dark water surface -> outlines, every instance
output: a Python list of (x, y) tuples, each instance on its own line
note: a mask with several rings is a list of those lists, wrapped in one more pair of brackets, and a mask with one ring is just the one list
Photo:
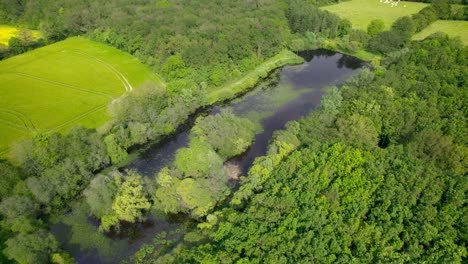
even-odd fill
[[(282, 129), (288, 121), (296, 120), (306, 115), (319, 105), (321, 97), (325, 92), (323, 88), (339, 84), (357, 72), (363, 66), (363, 62), (358, 59), (328, 50), (321, 50), (308, 51), (299, 53), (305, 60), (304, 64), (293, 66), (286, 66), (275, 76), (270, 76), (272, 83), (266, 87), (260, 87), (225, 105), (214, 107), (208, 114), (217, 114), (224, 108), (231, 108), (236, 115), (248, 118), (261, 125), (263, 131), (256, 134), (254, 143), (250, 147), (247, 152), (240, 156), (235, 158), (235, 162), (241, 167), (242, 174), (246, 172), (256, 157), (265, 154), (268, 142), (275, 130)], [(189, 130), (180, 133), (164, 145), (151, 148), (126, 168), (135, 169), (142, 174), (150, 176), (155, 174), (169, 162), (173, 160), (178, 149), (187, 146), (189, 141)]]
[[(305, 60), (304, 64), (293, 66), (287, 66), (271, 76), (266, 80), (267, 85), (261, 85), (250, 92), (224, 105), (216, 106), (204, 114), (215, 114), (226, 108), (231, 108), (235, 114), (249, 119), (258, 125), (259, 129), (254, 142), (245, 153), (229, 161), (239, 165), (244, 176), (256, 157), (266, 154), (267, 145), (274, 131), (283, 128), (288, 121), (296, 120), (306, 115), (319, 106), (320, 100), (327, 87), (340, 84), (346, 79), (355, 74), (364, 66), (363, 62), (355, 58), (326, 50), (317, 50), (299, 53)], [(96, 247), (80, 245), (79, 239), (73, 239), (72, 233), (80, 232), (76, 226), (85, 229), (90, 229), (97, 224), (88, 218), (87, 223), (75, 224), (75, 230), (65, 223), (59, 223), (51, 229), (56, 235), (65, 249), (71, 253), (79, 263), (116, 263), (127, 258), (132, 255), (145, 243), (150, 243), (155, 236), (163, 231), (168, 232), (181, 226), (178, 223), (158, 217), (152, 216), (144, 223), (132, 227), (132, 235), (126, 237), (116, 236), (102, 237), (106, 250), (101, 249), (98, 242)], [(164, 144), (150, 148), (125, 168), (134, 169), (146, 176), (153, 176), (163, 167), (172, 161), (178, 149), (188, 145), (189, 137), (189, 128), (173, 137)]]

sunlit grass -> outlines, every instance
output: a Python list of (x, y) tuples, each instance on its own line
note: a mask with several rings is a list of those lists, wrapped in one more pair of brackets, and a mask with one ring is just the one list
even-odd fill
[(371, 20), (378, 19), (383, 20), (387, 29), (391, 27), (392, 23), (401, 17), (410, 15), (418, 12), (428, 4), (412, 2), (400, 2), (397, 6), (393, 7), (378, 0), (352, 0), (350, 1), (346, 1), (336, 4), (323, 7), (321, 9), (329, 11), (336, 14), (341, 17), (350, 20), (354, 28), (358, 28), (363, 30), (367, 30), (367, 27)]
[(413, 38), (415, 40), (419, 40), (423, 39), (432, 34), (436, 32), (443, 32), (452, 37), (460, 37), (464, 45), (468, 45), (468, 21), (458, 21), (442, 20), (438, 20), (427, 27), (422, 31), (414, 35)]
[(114, 99), (148, 81), (164, 85), (159, 77), (153, 73), (149, 68), (130, 55), (114, 48), (82, 38), (71, 38), (66, 40), (13, 57), (0, 62), (0, 125), (9, 127), (0, 131), (0, 154), (6, 151), (9, 145), (19, 139), (27, 137), (37, 132), (47, 132), (65, 131), (70, 127), (78, 124), (88, 127), (97, 127), (106, 122), (109, 118), (106, 114), (107, 105)]

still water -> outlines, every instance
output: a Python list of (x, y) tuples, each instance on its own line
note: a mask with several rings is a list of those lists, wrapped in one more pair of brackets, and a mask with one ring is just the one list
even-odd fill
[[(210, 115), (218, 113), (225, 108), (231, 108), (236, 115), (250, 119), (257, 125), (258, 129), (254, 142), (245, 153), (229, 161), (239, 166), (244, 176), (256, 157), (266, 154), (268, 142), (275, 130), (282, 129), (288, 121), (296, 120), (306, 115), (319, 106), (321, 97), (325, 92), (327, 87), (338, 85), (351, 76), (357, 73), (364, 66), (363, 62), (355, 58), (326, 50), (321, 49), (299, 53), (305, 60), (304, 64), (293, 66), (286, 66), (272, 74), (254, 89), (238, 98), (225, 104), (213, 107), (200, 115)], [(57, 236), (63, 248), (67, 250), (80, 263), (117, 263), (127, 258), (133, 254), (145, 243), (150, 243), (157, 234), (174, 231), (182, 225), (176, 221), (155, 216), (151, 216), (143, 223), (129, 227), (124, 236), (103, 236), (96, 230), (97, 223), (78, 210), (76, 210), (52, 228), (52, 232)], [(164, 143), (153, 146), (142, 154), (125, 168), (136, 170), (144, 175), (152, 177), (162, 168), (172, 161), (178, 149), (188, 146), (190, 126), (184, 131), (180, 132)]]

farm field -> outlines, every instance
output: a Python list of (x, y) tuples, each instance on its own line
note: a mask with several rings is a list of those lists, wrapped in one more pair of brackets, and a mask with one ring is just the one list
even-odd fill
[(432, 34), (436, 32), (443, 32), (447, 34), (452, 37), (460, 37), (464, 45), (468, 45), (468, 21), (462, 21), (438, 20), (427, 27), (422, 31), (414, 35), (413, 38), (415, 40), (419, 40), (423, 39)]
[(380, 19), (384, 22), (387, 29), (400, 17), (410, 15), (418, 12), (428, 5), (424, 3), (408, 2), (400, 2), (397, 6), (393, 7), (378, 0), (350, 0), (352, 1), (347, 1), (337, 4), (321, 7), (321, 9), (329, 11), (338, 15), (351, 21), (353, 28), (358, 28), (363, 30), (367, 30), (367, 27), (371, 20), (376, 19)]
[[(4, 25), (0, 25), (0, 44), (7, 45), (8, 45), (9, 41), (10, 38), (16, 36), (18, 29), (18, 28), (10, 26)], [(38, 31), (34, 31), (33, 29), (33, 35), (35, 38), (39, 38), (40, 36), (40, 32)]]
[(5, 153), (12, 142), (31, 135), (37, 132), (46, 132), (63, 131), (72, 126), (78, 124), (88, 127), (95, 127), (104, 123), (108, 118), (105, 113), (107, 106), (112, 100), (133, 89), (146, 81), (156, 82), (163, 86), (162, 80), (132, 56), (111, 47), (85, 39), (76, 37), (23, 54), (8, 59), (0, 62), (0, 128), (0, 153)]

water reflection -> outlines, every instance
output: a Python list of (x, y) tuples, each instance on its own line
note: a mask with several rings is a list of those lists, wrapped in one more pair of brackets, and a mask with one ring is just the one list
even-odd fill
[[(294, 66), (287, 66), (270, 78), (267, 86), (259, 87), (226, 105), (215, 107), (208, 112), (208, 114), (217, 114), (222, 108), (231, 107), (235, 114), (250, 119), (263, 129), (256, 134), (254, 142), (245, 153), (229, 161), (239, 166), (244, 176), (255, 158), (265, 154), (268, 143), (274, 131), (283, 128), (288, 121), (296, 120), (306, 115), (318, 106), (325, 87), (339, 84), (362, 68), (363, 64), (360, 60), (324, 49), (314, 50), (299, 53), (305, 60), (305, 64)], [(181, 225), (160, 217), (152, 216), (146, 221), (131, 227), (125, 236), (112, 234), (107, 239), (124, 242), (115, 245), (114, 253), (107, 257), (101, 257), (105, 254), (94, 249), (83, 250), (80, 246), (69, 242), (71, 238), (71, 231), (68, 225), (62, 224), (55, 225), (52, 231), (60, 236), (60, 243), (81, 263), (117, 263), (121, 260), (133, 254), (145, 243), (150, 243), (157, 234), (177, 228)], [(188, 145), (190, 128), (187, 129), (166, 142), (150, 148), (126, 168), (135, 169), (143, 175), (152, 176), (174, 159), (177, 150)], [(125, 244), (125, 250), (121, 248)]]

